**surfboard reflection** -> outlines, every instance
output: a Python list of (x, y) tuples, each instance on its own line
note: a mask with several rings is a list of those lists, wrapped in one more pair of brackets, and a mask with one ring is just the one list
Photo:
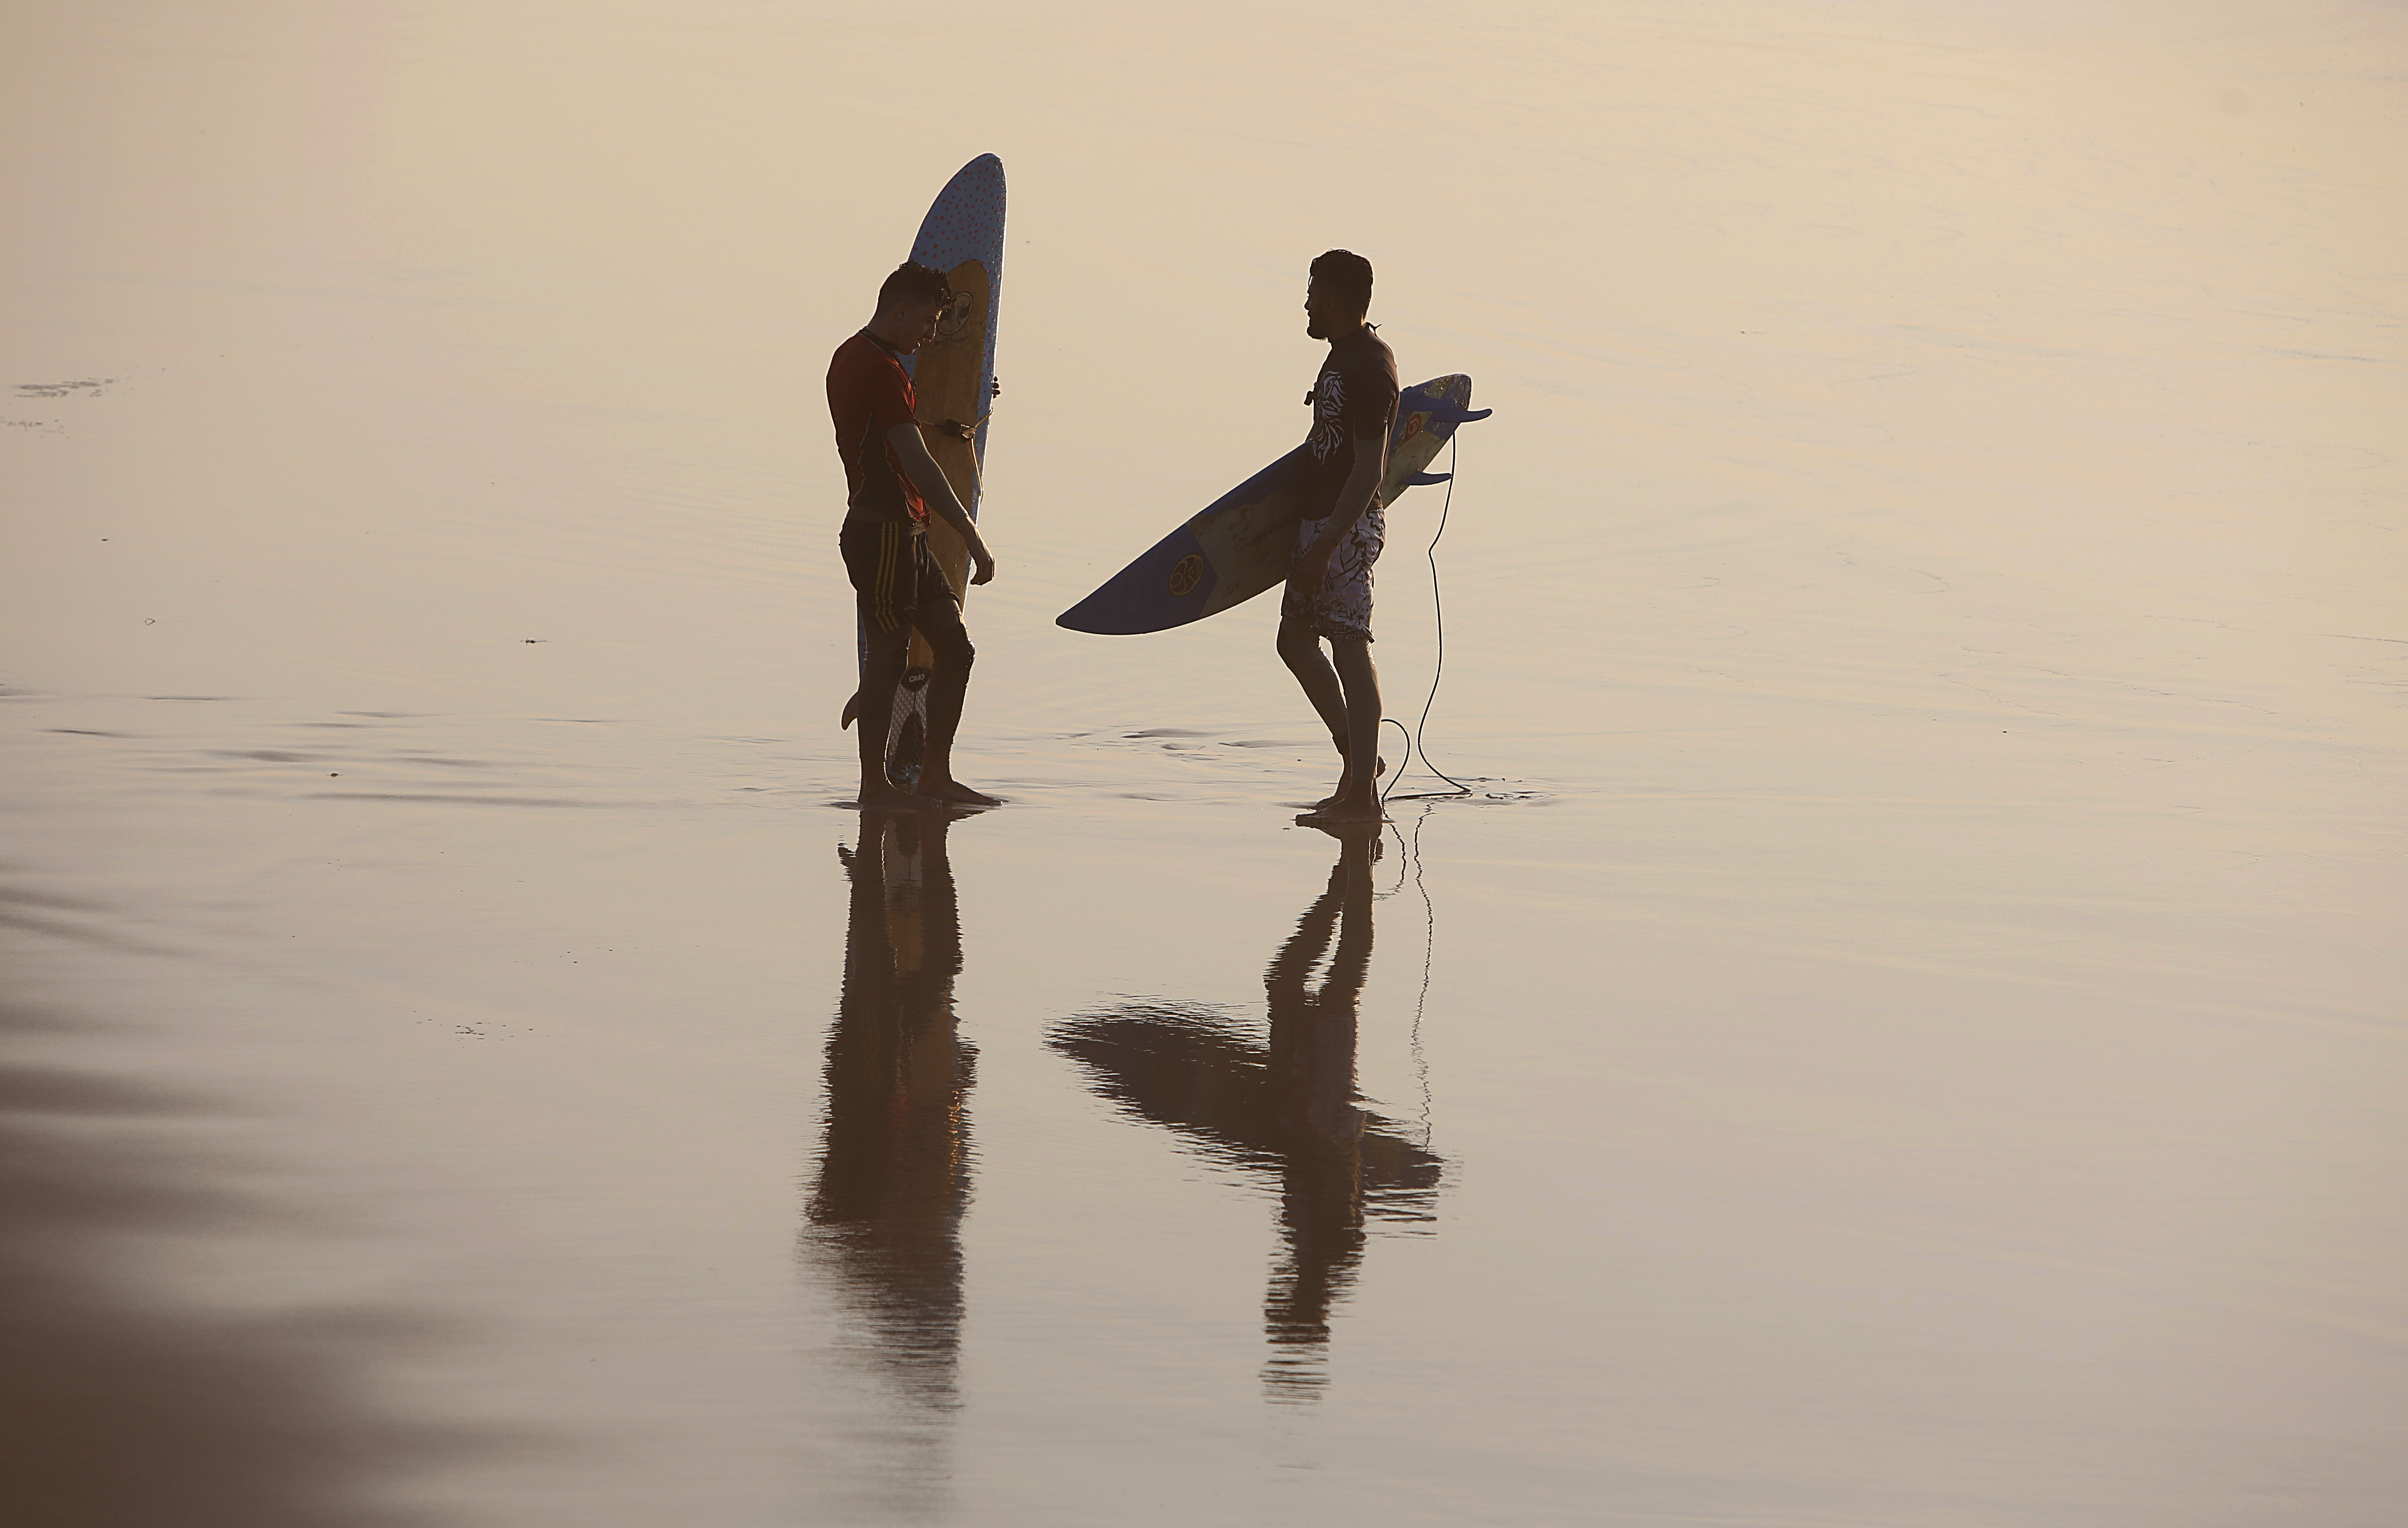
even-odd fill
[(825, 1050), (826, 1120), (819, 1174), (807, 1209), (806, 1253), (833, 1277), (855, 1320), (867, 1331), (874, 1361), (906, 1397), (935, 1411), (956, 1408), (959, 1342), (964, 1308), (959, 1227), (971, 1194), (967, 1114), (976, 1050), (958, 1037), (952, 992), (962, 963), (955, 887), (947, 856), (945, 818), (864, 814), (855, 850), (839, 852), (852, 885), (842, 994)]
[[(1057, 1026), (1050, 1044), (1084, 1065), (1096, 1091), (1134, 1115), (1168, 1129), (1190, 1149), (1221, 1166), (1280, 1185), (1282, 1242), (1269, 1278), (1263, 1319), (1271, 1351), (1263, 1377), (1272, 1400), (1310, 1401), (1324, 1388), (1331, 1316), (1357, 1275), (1365, 1252), (1367, 1218), (1430, 1222), (1443, 1161), (1396, 1125), (1361, 1108), (1355, 1088), (1357, 1006), (1373, 944), (1372, 830), (1346, 833), (1326, 888), (1309, 906), (1266, 972), (1268, 1037), (1226, 1011), (1203, 1005), (1133, 1002)], [(1312, 970), (1326, 955), (1329, 964), (1317, 990), (1311, 984)]]

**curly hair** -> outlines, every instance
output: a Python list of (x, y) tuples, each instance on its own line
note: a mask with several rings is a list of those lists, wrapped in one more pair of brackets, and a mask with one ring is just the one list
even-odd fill
[(942, 272), (907, 260), (884, 279), (878, 295), (878, 308), (882, 312), (898, 301), (923, 301), (942, 304), (952, 296), (949, 282)]

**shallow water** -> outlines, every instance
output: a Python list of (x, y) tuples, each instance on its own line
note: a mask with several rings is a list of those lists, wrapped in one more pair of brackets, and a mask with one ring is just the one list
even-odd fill
[[(2401, 68), (2408, 26), (2383, 7), (1687, 8), (1393, 9), (1376, 29), (1318, 11), (833, 14), (691, 7), (78, 8), (17, 27), (7, 59), (0, 599), (1, 1158), (7, 1469), (51, 1522), (2384, 1523), (2408, 1486), (2402, 915)], [(1417, 488), (1392, 511), (1378, 650), (1392, 715), (1418, 718), (1437, 656), (1426, 546), (1444, 505), (1445, 674), (1423, 741), (1471, 799), (1415, 769), (1375, 859), (1289, 818), (1329, 783), (1313, 722), (1271, 653), (1268, 601), (1158, 638), (1077, 637), (1051, 616), (1301, 431), (1303, 261), (1333, 243), (1369, 252), (1401, 368), (1478, 380), (1454, 498)], [(846, 812), (851, 627), (819, 375), (947, 174), (993, 150), (1013, 186), (986, 521), (1002, 569), (967, 611), (981, 649), (961, 766), (1009, 807), (905, 831)]]

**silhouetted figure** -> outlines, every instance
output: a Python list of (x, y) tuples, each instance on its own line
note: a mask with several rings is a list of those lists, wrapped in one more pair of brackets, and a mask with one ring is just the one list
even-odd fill
[(1373, 569), (1383, 546), (1384, 520), (1380, 494), (1399, 394), (1395, 356), (1367, 321), (1374, 270), (1366, 258), (1343, 249), (1327, 251), (1311, 263), (1306, 304), (1308, 335), (1330, 344), (1310, 396), (1314, 417), (1307, 440), (1305, 502), (1281, 608), (1277, 649), (1326, 726), (1343, 765), (1337, 789), (1316, 805), (1313, 815), (1331, 823), (1385, 821), (1375, 783), (1382, 770), (1376, 759), (1383, 708), (1370, 648)]
[(826, 1120), (820, 1173), (807, 1212), (806, 1242), (813, 1256), (833, 1272), (848, 1303), (868, 1330), (877, 1356), (905, 1396), (934, 1410), (953, 1408), (964, 1297), (959, 1226), (970, 1196), (967, 1110), (975, 1051), (957, 1038), (952, 988), (962, 963), (954, 883), (945, 851), (949, 820), (940, 816), (863, 813), (857, 849), (839, 852), (852, 885), (842, 996), (826, 1049)]
[[(927, 447), (924, 428), (962, 433), (970, 427), (952, 420), (924, 424), (904, 359), (935, 336), (954, 298), (942, 273), (908, 261), (884, 279), (871, 321), (835, 352), (827, 377), (827, 396), (848, 485), (848, 512), (839, 535), (839, 552), (856, 594), (862, 656), (860, 687), (843, 714), (844, 724), (860, 721), (861, 808), (941, 812), (959, 805), (996, 805), (997, 800), (957, 782), (951, 773), (951, 752), (975, 654), (959, 616), (961, 596), (928, 548), (926, 530), (933, 513), (961, 536), (972, 565), (968, 583), (982, 585), (994, 577), (995, 562), (974, 521)], [(925, 682), (925, 726), (916, 783), (908, 790), (889, 779), (886, 760), (897, 685), (905, 677), (910, 635), (915, 628), (930, 645), (933, 666)]]
[[(1210, 1160), (1280, 1179), (1283, 1239), (1265, 1302), (1265, 1329), (1272, 1349), (1264, 1378), (1273, 1399), (1311, 1400), (1321, 1388), (1331, 1311), (1352, 1283), (1364, 1253), (1366, 1217), (1428, 1221), (1442, 1160), (1358, 1106), (1354, 1082), (1358, 1000), (1373, 948), (1371, 864), (1378, 839), (1376, 825), (1340, 833), (1341, 852), (1326, 885), (1272, 960), (1266, 976), (1269, 1031), (1267, 1046), (1225, 1012), (1198, 1006), (1136, 1004), (1065, 1023), (1051, 1043), (1091, 1069), (1097, 1091), (1141, 1117), (1176, 1132)], [(1311, 984), (1312, 969), (1326, 955), (1330, 965), (1317, 990)]]

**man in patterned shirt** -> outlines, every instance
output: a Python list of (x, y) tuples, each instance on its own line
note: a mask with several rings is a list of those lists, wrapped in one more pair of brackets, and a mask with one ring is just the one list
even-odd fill
[(1372, 568), (1383, 547), (1383, 519), (1379, 497), (1399, 392), (1394, 354), (1366, 321), (1374, 279), (1369, 262), (1347, 250), (1331, 250), (1312, 262), (1306, 305), (1309, 335), (1330, 344), (1311, 397), (1314, 418), (1307, 444), (1305, 506), (1281, 612), (1277, 649), (1328, 729), (1343, 765), (1338, 787), (1312, 814), (1318, 822), (1377, 822), (1384, 819), (1376, 791), (1381, 700), (1369, 648)]

